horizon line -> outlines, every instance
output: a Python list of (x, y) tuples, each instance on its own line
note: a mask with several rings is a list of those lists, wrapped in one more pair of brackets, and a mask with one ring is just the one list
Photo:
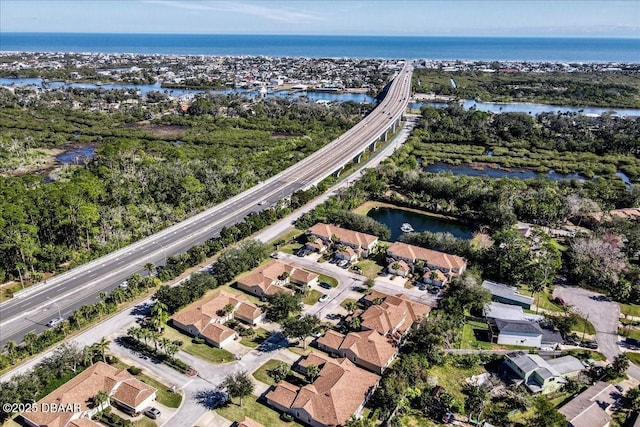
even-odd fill
[(376, 37), (417, 38), (514, 38), (559, 39), (609, 39), (632, 40), (640, 41), (640, 37), (617, 35), (519, 35), (510, 34), (490, 35), (462, 35), (428, 34), (333, 34), (311, 33), (293, 34), (295, 33), (178, 33), (144, 32), (96, 32), (74, 31), (4, 31), (0, 30), (0, 34), (93, 34), (97, 35), (101, 34), (116, 35), (153, 35), (194, 36), (267, 36), (318, 37)]

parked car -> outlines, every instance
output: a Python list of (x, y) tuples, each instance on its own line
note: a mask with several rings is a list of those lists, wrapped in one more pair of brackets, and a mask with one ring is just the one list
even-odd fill
[(143, 413), (148, 417), (152, 419), (157, 419), (161, 414), (160, 410), (154, 407), (149, 407), (145, 409)]
[(555, 297), (553, 301), (554, 302), (559, 305), (564, 307), (565, 305), (566, 307), (566, 301), (563, 299), (559, 297)]
[(362, 273), (362, 271), (360, 267), (358, 266), (352, 266), (353, 271), (357, 273)]
[(427, 286), (424, 284), (422, 284), (418, 286), (418, 289), (422, 291), (423, 291), (427, 290)]
[(62, 322), (63, 320), (63, 318), (58, 317), (53, 319), (52, 319), (48, 322), (47, 322), (46, 326), (49, 327), (53, 327)]
[(347, 260), (343, 259), (339, 261), (338, 260), (337, 265), (340, 267), (345, 268), (347, 266), (348, 262)]
[(319, 299), (318, 301), (320, 302), (324, 302), (328, 300), (328, 298), (329, 298), (327, 294), (323, 294)]
[(274, 259), (279, 259), (279, 254), (276, 252), (272, 253), (271, 252), (270, 257)]
[(319, 287), (330, 290), (332, 287), (329, 283), (325, 282), (320, 282), (318, 285)]

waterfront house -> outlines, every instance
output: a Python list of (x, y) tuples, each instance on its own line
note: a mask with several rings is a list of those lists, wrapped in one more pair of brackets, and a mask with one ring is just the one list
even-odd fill
[(439, 270), (450, 277), (460, 276), (465, 271), (467, 264), (465, 259), (458, 256), (416, 246), (400, 242), (396, 242), (387, 249), (387, 261), (390, 262), (402, 260), (408, 263), (413, 270), (418, 262), (423, 263), (425, 267), (431, 270)]
[(347, 229), (330, 224), (318, 223), (307, 230), (307, 235), (320, 239), (326, 247), (338, 244), (350, 247), (357, 258), (366, 257), (374, 250), (378, 242), (378, 237), (368, 234)]
[[(136, 379), (125, 369), (118, 369), (102, 362), (97, 362), (80, 373), (75, 377), (53, 391), (36, 403), (37, 411), (26, 411), (20, 414), (26, 424), (33, 427), (68, 427), (101, 426), (91, 420), (92, 416), (108, 407), (110, 403), (129, 413), (135, 414), (139, 413), (152, 404), (156, 397), (156, 389)], [(106, 392), (109, 396), (109, 400), (99, 405), (93, 405), (93, 398), (101, 391)]]
[(370, 304), (368, 308), (360, 314), (361, 323), (360, 326), (362, 330), (374, 330), (383, 336), (393, 336), (398, 340), (402, 338), (413, 326), (418, 324), (431, 310), (430, 306), (412, 300), (404, 294), (390, 295), (374, 291), (364, 298), (365, 302)]
[(384, 370), (393, 360), (397, 354), (398, 348), (395, 342), (373, 330), (369, 330), (357, 332), (351, 332), (345, 335), (329, 329), (324, 335), (316, 340), (316, 344), (318, 348), (331, 354), (341, 357), (346, 357), (358, 366), (381, 375)]

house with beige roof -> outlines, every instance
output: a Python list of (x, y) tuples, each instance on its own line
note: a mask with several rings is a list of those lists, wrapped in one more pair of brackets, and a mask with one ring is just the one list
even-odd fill
[(246, 416), (243, 419), (237, 423), (237, 427), (264, 427), (264, 425)]
[(425, 267), (431, 270), (437, 269), (451, 277), (459, 276), (465, 271), (467, 264), (466, 260), (459, 256), (437, 251), (416, 246), (400, 242), (396, 242), (387, 249), (387, 261), (390, 262), (402, 260), (408, 263), (413, 269), (418, 261), (422, 261)]
[(318, 348), (331, 354), (347, 358), (358, 366), (381, 375), (387, 366), (388, 367), (398, 353), (398, 348), (395, 342), (373, 330), (354, 332), (344, 335), (332, 330), (329, 330), (315, 341)]
[(431, 310), (430, 306), (412, 300), (404, 294), (390, 295), (375, 291), (365, 298), (365, 302), (371, 305), (360, 315), (361, 323), (361, 329), (366, 330), (374, 330), (384, 336), (396, 336), (398, 339), (405, 335), (409, 329), (420, 322)]
[(136, 379), (124, 369), (118, 369), (102, 362), (97, 362), (46, 396), (36, 403), (35, 408), (56, 407), (72, 408), (75, 410), (53, 411), (26, 411), (20, 414), (26, 424), (35, 427), (81, 427), (101, 425), (91, 421), (91, 417), (108, 406), (108, 402), (96, 407), (92, 402), (93, 398), (101, 391), (108, 392), (110, 402), (129, 413), (139, 413), (152, 404), (156, 397), (156, 389)]
[(267, 403), (278, 410), (289, 414), (304, 423), (315, 427), (344, 426), (352, 415), (358, 415), (378, 384), (380, 376), (357, 367), (347, 359), (333, 359), (316, 354), (313, 356), (321, 362), (318, 376), (313, 382), (302, 387), (291, 384), (286, 381), (281, 381), (271, 390), (265, 396)]
[[(306, 235), (312, 236), (321, 240), (327, 247), (337, 243), (350, 248), (354, 256), (358, 258), (362, 257), (366, 257), (371, 253), (378, 243), (378, 237), (376, 236), (347, 229), (330, 224), (318, 223), (307, 230)], [(307, 247), (311, 250), (315, 250), (317, 246), (314, 241), (314, 245)], [(345, 255), (351, 255), (348, 250)]]
[(290, 283), (297, 286), (305, 287), (309, 287), (318, 282), (318, 275), (305, 270), (294, 264), (287, 263), (279, 260), (271, 260), (270, 262), (247, 275), (238, 279), (237, 284), (238, 288), (250, 294), (263, 298), (282, 292), (292, 294), (294, 290), (284, 287)]
[[(236, 331), (223, 324), (234, 317), (253, 326), (262, 320), (264, 314), (261, 309), (250, 303), (245, 296), (220, 290), (210, 296), (196, 302), (174, 314), (172, 318), (174, 326), (192, 336), (201, 336), (208, 344), (221, 348), (238, 337)], [(232, 308), (228, 312), (226, 308)]]

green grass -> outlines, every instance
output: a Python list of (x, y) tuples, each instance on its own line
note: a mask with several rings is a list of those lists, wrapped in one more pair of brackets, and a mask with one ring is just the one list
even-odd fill
[(241, 344), (251, 348), (256, 348), (265, 340), (270, 336), (270, 332), (262, 328), (256, 328), (254, 336), (248, 337), (242, 337), (240, 342)]
[(546, 288), (544, 291), (534, 295), (532, 293), (527, 286), (520, 286), (518, 290), (521, 294), (534, 297), (534, 304), (539, 304), (539, 308), (550, 311), (556, 311), (560, 312), (564, 311), (563, 307), (553, 302), (553, 297), (550, 291)]
[(272, 370), (277, 366), (284, 362), (274, 359), (270, 359), (261, 366), (252, 374), (255, 379), (269, 385), (274, 385), (275, 383), (272, 377), (268, 376), (268, 371)]
[(178, 408), (182, 400), (182, 394), (171, 391), (169, 387), (159, 382), (154, 379), (143, 374), (136, 376), (136, 378), (145, 383), (157, 389), (157, 395), (156, 400), (161, 404), (171, 408)]
[(350, 298), (346, 298), (348, 299), (344, 299), (340, 304), (340, 306), (346, 310), (346, 304), (350, 302), (356, 302), (357, 304), (357, 300)]
[(215, 364), (231, 362), (235, 360), (234, 355), (226, 350), (210, 346), (206, 343), (198, 344), (193, 343), (191, 337), (182, 333), (173, 327), (166, 327), (163, 333), (164, 336), (171, 340), (179, 340), (183, 342), (181, 349), (186, 352), (207, 361)]
[(294, 243), (292, 244), (288, 244), (283, 246), (278, 250), (280, 251), (288, 254), (292, 254), (305, 245), (298, 243)]
[(573, 326), (572, 330), (581, 334), (583, 332), (589, 335), (595, 335), (596, 333), (595, 327), (594, 327), (592, 323), (588, 321), (584, 318), (580, 316), (577, 316), (577, 321), (575, 325)]
[(152, 420), (145, 416), (139, 420), (131, 422), (134, 427), (156, 427), (157, 423), (153, 420)]
[(325, 282), (329, 284), (333, 288), (337, 287), (339, 283), (337, 279), (331, 276), (325, 275), (312, 270), (308, 270), (311, 272), (318, 274), (319, 278), (318, 277), (318, 282)]
[(625, 352), (626, 355), (631, 363), (633, 363), (636, 365), (640, 366), (640, 353), (636, 352)]
[(640, 330), (639, 330), (632, 328), (619, 328), (618, 330), (618, 334), (622, 336), (638, 340), (640, 340)]
[(619, 304), (621, 312), (625, 315), (637, 317), (640, 317), (640, 305), (632, 304)]
[(246, 416), (261, 423), (266, 427), (285, 427), (293, 425), (301, 425), (294, 421), (287, 423), (279, 419), (280, 413), (256, 401), (256, 397), (252, 396), (243, 399), (243, 406), (241, 407), (236, 404), (230, 404), (222, 408), (216, 409), (217, 413), (223, 417), (231, 421), (240, 421)]
[[(304, 233), (304, 230), (301, 230), (294, 227), (294, 228), (289, 229), (283, 234), (277, 237), (270, 242), (269, 243), (271, 244), (275, 244), (275, 242), (283, 240), (286, 242), (292, 239), (296, 240), (300, 236)], [(274, 245), (274, 249), (275, 249), (275, 245)]]
[(467, 321), (463, 326), (462, 334), (461, 339), (460, 348), (467, 349), (491, 349), (493, 346), (493, 344), (487, 341), (481, 341), (477, 340), (473, 329), (477, 330), (488, 331), (488, 327), (485, 323), (474, 321)]
[(432, 421), (426, 418), (421, 412), (413, 410), (411, 414), (406, 414), (399, 418), (398, 421), (400, 427), (434, 427), (440, 424), (436, 424)]
[(446, 389), (446, 391), (452, 394), (452, 395), (458, 403), (463, 404), (464, 400), (464, 396), (462, 392), (462, 387), (465, 378), (485, 372), (484, 368), (481, 366), (476, 366), (469, 369), (462, 369), (446, 364), (442, 366), (433, 366), (428, 371), (429, 374), (437, 377), (437, 384)]
[(307, 293), (302, 299), (302, 303), (309, 305), (313, 305), (317, 303), (319, 298), (323, 295), (322, 293), (314, 289), (310, 289)]
[(585, 349), (573, 349), (566, 351), (566, 354), (571, 355), (581, 360), (592, 359), (598, 361), (603, 361), (607, 358), (602, 354), (596, 351)]
[(362, 274), (368, 278), (375, 279), (383, 267), (377, 264), (375, 261), (367, 259), (354, 264), (361, 268)]

